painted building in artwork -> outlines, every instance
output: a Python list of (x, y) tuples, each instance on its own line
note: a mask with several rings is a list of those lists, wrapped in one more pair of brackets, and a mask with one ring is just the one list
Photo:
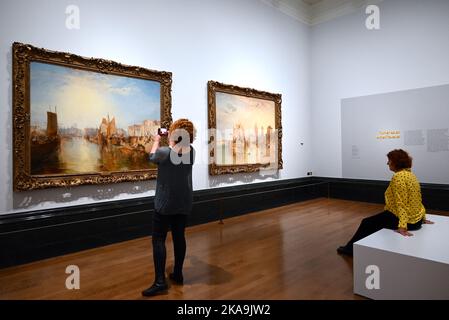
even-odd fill
[(265, 148), (266, 148), (265, 153), (266, 151), (265, 155), (266, 157), (270, 157), (271, 153), (271, 138), (273, 133), (272, 128), (273, 127), (269, 126), (267, 127)]
[(131, 137), (149, 137), (153, 136), (157, 134), (157, 131), (160, 125), (160, 121), (156, 120), (145, 120), (144, 119), (143, 124), (136, 124), (129, 126), (128, 127), (128, 135)]
[(241, 123), (235, 125), (233, 129), (232, 146), (232, 163), (234, 164), (243, 163), (247, 163), (247, 159), (248, 153), (247, 151), (249, 142), (248, 138), (246, 137), (245, 130)]
[[(233, 129), (232, 138), (229, 142), (229, 147), (226, 147), (226, 143), (223, 141), (221, 145), (221, 159), (223, 164), (236, 164), (259, 163), (268, 161), (267, 157), (271, 159), (272, 155), (273, 143), (275, 143), (275, 139), (273, 137), (274, 132), (272, 126), (268, 125), (266, 129), (262, 126), (259, 127), (257, 123), (255, 125), (253, 130), (246, 130), (244, 126), (240, 123), (234, 125)], [(227, 148), (230, 150), (231, 160), (230, 162), (226, 160), (225, 154)]]

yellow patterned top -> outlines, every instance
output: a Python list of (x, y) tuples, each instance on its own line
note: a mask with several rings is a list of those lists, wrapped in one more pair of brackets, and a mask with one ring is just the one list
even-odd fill
[(415, 175), (412, 173), (410, 169), (404, 169), (395, 173), (385, 193), (385, 210), (389, 211), (396, 215), (399, 219), (399, 223), (398, 228), (402, 228), (407, 229), (407, 223), (413, 224), (425, 218), (425, 209), (422, 203), (421, 191), (419, 182)]

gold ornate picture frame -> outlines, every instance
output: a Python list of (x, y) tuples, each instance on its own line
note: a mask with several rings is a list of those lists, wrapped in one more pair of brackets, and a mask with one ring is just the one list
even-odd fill
[(209, 139), (209, 175), (215, 175), (244, 172), (256, 172), (262, 170), (277, 170), (283, 168), (282, 151), (281, 95), (258, 90), (230, 85), (214, 81), (208, 81), (208, 117)]
[(149, 163), (146, 152), (158, 127), (169, 127), (172, 121), (171, 110), (171, 95), (172, 73), (163, 71), (156, 71), (97, 58), (88, 58), (68, 53), (52, 51), (27, 44), (13, 43), (13, 187), (15, 191), (20, 191), (54, 187), (68, 187), (87, 184), (100, 184), (153, 179), (157, 176), (157, 168)]

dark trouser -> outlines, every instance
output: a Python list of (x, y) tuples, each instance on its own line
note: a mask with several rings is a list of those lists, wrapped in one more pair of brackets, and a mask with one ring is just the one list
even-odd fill
[[(364, 238), (384, 228), (396, 230), (398, 227), (399, 219), (392, 213), (388, 211), (385, 211), (370, 217), (363, 219), (358, 229), (350, 241), (346, 245), (346, 249), (352, 250), (352, 245), (359, 240)], [(414, 224), (408, 224), (407, 227), (408, 230), (417, 230), (421, 228), (422, 220)]]
[(166, 247), (165, 246), (165, 242), (168, 230), (170, 228), (172, 232), (175, 259), (174, 270), (174, 275), (182, 275), (182, 270), (186, 251), (185, 230), (187, 219), (187, 215), (162, 215), (156, 212), (153, 214), (153, 231), (152, 235), (153, 255), (156, 282), (159, 283), (165, 282)]

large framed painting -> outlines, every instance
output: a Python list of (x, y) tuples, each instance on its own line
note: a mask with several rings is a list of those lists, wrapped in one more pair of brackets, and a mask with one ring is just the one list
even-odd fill
[(26, 44), (13, 43), (13, 118), (14, 190), (18, 191), (52, 187), (64, 187), (85, 184), (115, 183), (120, 182), (145, 180), (155, 178), (157, 173), (156, 167), (148, 161), (147, 149), (152, 146), (152, 137), (159, 127), (168, 127), (171, 122), (171, 90), (172, 76), (170, 72), (156, 71), (134, 66), (130, 66), (103, 59), (87, 58), (72, 54), (47, 50)]
[(208, 114), (209, 142), (209, 174), (214, 175), (243, 172), (256, 172), (264, 169), (277, 170), (283, 168), (282, 153), (281, 94), (276, 94), (249, 88), (245, 88), (213, 81), (208, 81)]

